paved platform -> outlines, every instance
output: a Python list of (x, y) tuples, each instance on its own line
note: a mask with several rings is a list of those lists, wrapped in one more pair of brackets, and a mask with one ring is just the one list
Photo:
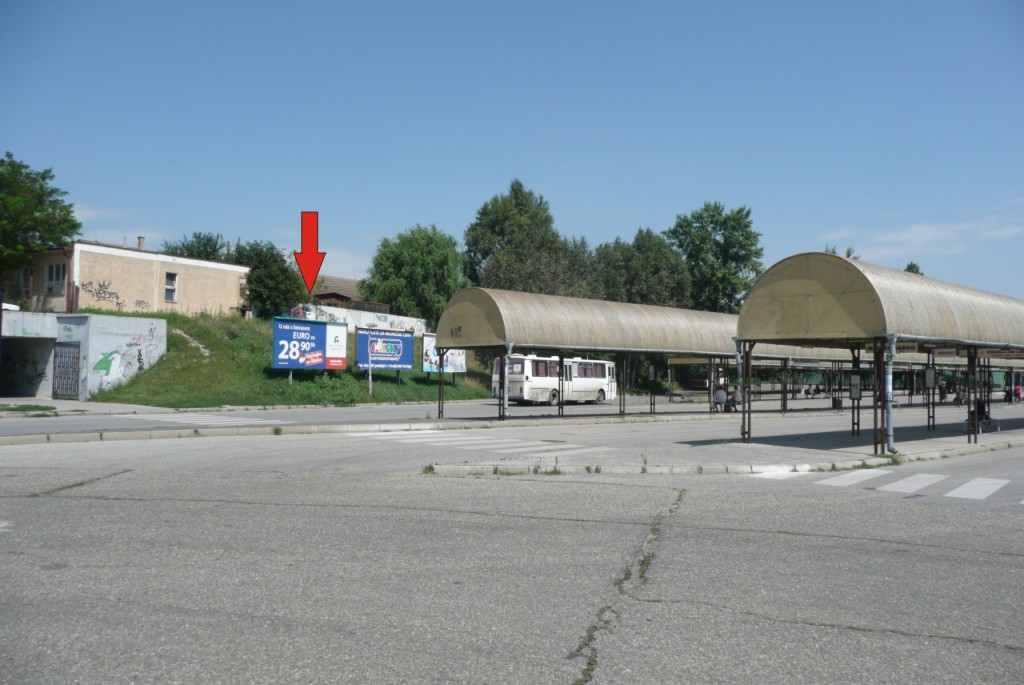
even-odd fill
[[(514, 408), (510, 420), (498, 421), (489, 414), (475, 419), (389, 420), (387, 407), (382, 405), (380, 423), (346, 422), (343, 409), (335, 422), (298, 421), (294, 425), (214, 427), (10, 436), (5, 439), (0, 421), (0, 444), (18, 444), (207, 437), (330, 434), (381, 431), (452, 430), (543, 425), (547, 427), (610, 423), (701, 422), (703, 439), (674, 441), (640, 449), (613, 449), (535, 458), (482, 456), (456, 463), (435, 463), (429, 466), (438, 474), (462, 476), (473, 475), (548, 473), (667, 474), (764, 473), (792, 471), (829, 471), (878, 466), (899, 462), (949, 457), (1024, 446), (1024, 405), (992, 404), (993, 423), (985, 425), (976, 443), (968, 440), (962, 420), (966, 410), (947, 404), (938, 407), (938, 424), (934, 430), (926, 429), (924, 407), (904, 402), (895, 412), (897, 454), (874, 454), (870, 408), (862, 410), (860, 436), (851, 435), (849, 414), (830, 409), (827, 399), (794, 401), (784, 416), (773, 403), (755, 403), (752, 443), (740, 442), (738, 413), (710, 414), (703, 403), (660, 402), (654, 416), (637, 409), (642, 399), (633, 398), (627, 417), (597, 414), (517, 418)], [(51, 407), (54, 415), (169, 413), (174, 409), (133, 405), (51, 400), (1, 398), (0, 405), (35, 405)], [(233, 407), (205, 411), (244, 411), (251, 408)], [(491, 412), (493, 404), (481, 407), (483, 412)]]

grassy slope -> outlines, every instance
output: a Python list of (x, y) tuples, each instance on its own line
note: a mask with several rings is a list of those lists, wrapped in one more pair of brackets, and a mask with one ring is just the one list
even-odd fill
[[(394, 372), (375, 372), (373, 380), (373, 396), (369, 395), (365, 372), (295, 372), (290, 385), (287, 372), (270, 368), (273, 343), (270, 323), (225, 316), (204, 316), (190, 317), (174, 314), (148, 315), (167, 320), (168, 353), (155, 365), (126, 384), (94, 396), (93, 401), (119, 402), (181, 408), (231, 405), (254, 406), (305, 404), (345, 405), (367, 402), (437, 401), (437, 374), (428, 379), (419, 371), (402, 372), (400, 386)], [(457, 376), (457, 385), (446, 384), (446, 399), (489, 398), (490, 374), (481, 368)], [(349, 341), (348, 362), (355, 366), (354, 334)], [(421, 339), (417, 339), (414, 359), (420, 358)]]

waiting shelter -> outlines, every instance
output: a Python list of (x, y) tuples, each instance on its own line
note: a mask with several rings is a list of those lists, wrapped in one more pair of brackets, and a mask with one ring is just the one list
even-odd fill
[[(991, 399), (990, 373), (993, 360), (1004, 360), (1007, 366), (1015, 366), (1014, 360), (1024, 356), (1024, 301), (828, 253), (794, 254), (767, 269), (748, 293), (738, 318), (737, 333), (742, 350), (744, 368), (749, 370), (755, 347), (764, 344), (823, 347), (845, 350), (853, 366), (855, 380), (863, 353), (872, 358), (875, 380), (873, 387), (885, 393), (873, 393), (875, 452), (880, 452), (884, 433), (886, 450), (896, 453), (892, 418), (893, 366), (897, 353), (913, 352), (927, 356), (926, 384), (929, 394), (929, 428), (934, 428), (934, 371), (936, 359), (951, 358), (966, 359), (967, 431), (969, 441), (976, 442)], [(741, 435), (746, 442), (751, 441), (751, 415), (748, 393), (745, 387)], [(859, 408), (859, 387), (851, 387), (851, 397)], [(750, 373), (740, 375), (746, 383)]]
[[(500, 349), (502, 354), (511, 355), (514, 349), (545, 350), (562, 360), (567, 353), (615, 354), (620, 377), (624, 377), (631, 354), (662, 354), (678, 363), (706, 363), (710, 366), (738, 361), (739, 351), (736, 335), (738, 316), (728, 314), (473, 287), (461, 290), (453, 296), (439, 320), (436, 343), (442, 363), (446, 349)], [(755, 359), (832, 361), (843, 358), (842, 352), (832, 349), (797, 348), (786, 345), (763, 344), (753, 355)], [(504, 418), (507, 412), (507, 394), (499, 404), (499, 417)], [(443, 381), (439, 388), (439, 417), (443, 417)], [(619, 394), (619, 413), (625, 414), (625, 397)], [(504, 364), (500, 367), (504, 386)], [(558, 412), (562, 413), (561, 392)]]

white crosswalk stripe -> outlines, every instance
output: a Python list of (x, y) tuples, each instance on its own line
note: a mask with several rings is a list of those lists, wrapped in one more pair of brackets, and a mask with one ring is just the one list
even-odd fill
[[(1011, 483), (1011, 480), (978, 477), (970, 480), (941, 495), (947, 497), (980, 501), (986, 499)], [(866, 486), (865, 489), (874, 489), (880, 492), (910, 494), (918, 492), (948, 479), (949, 475), (919, 473), (873, 488)], [(872, 469), (868, 470), (856, 470), (818, 480), (815, 484), (843, 487), (855, 486), (894, 473), (887, 469)], [(753, 473), (754, 477), (780, 480), (804, 474), (783, 472)], [(1024, 500), (1019, 503), (1024, 505)]]
[(451, 431), (433, 431), (397, 432), (360, 432), (348, 434), (354, 437), (363, 437), (401, 443), (419, 444), (432, 447), (450, 447), (463, 450), (480, 450), (501, 454), (518, 455), (526, 457), (546, 457), (564, 455), (576, 455), (612, 451), (613, 448), (598, 446), (587, 446), (574, 443), (478, 436), (463, 436)]
[(605, 447), (578, 447), (573, 449), (568, 445), (561, 447), (570, 447), (570, 449), (563, 449), (559, 448), (536, 452), (536, 451), (523, 455), (526, 456), (540, 457), (555, 456), (562, 456), (575, 455), (613, 451), (613, 448)]
[(948, 476), (929, 474), (917, 474), (880, 487), (877, 490), (907, 493), (912, 493), (943, 480)]
[(784, 480), (800, 476), (809, 475), (810, 472), (780, 471), (769, 471), (765, 472), (757, 473), (751, 475), (754, 477), (773, 480)]
[(828, 478), (816, 482), (816, 484), (843, 487), (856, 484), (891, 473), (891, 471), (883, 469), (866, 469), (864, 470), (855, 470), (841, 475)]
[(195, 424), (210, 426), (255, 425), (280, 425), (294, 423), (287, 421), (247, 418), (243, 417), (232, 417), (214, 414), (134, 414), (132, 415), (123, 415), (119, 418), (125, 418), (166, 423)]
[(985, 478), (975, 478), (967, 483), (945, 494), (946, 497), (952, 497), (968, 499), (981, 500), (986, 498), (1009, 483), (1009, 480)]

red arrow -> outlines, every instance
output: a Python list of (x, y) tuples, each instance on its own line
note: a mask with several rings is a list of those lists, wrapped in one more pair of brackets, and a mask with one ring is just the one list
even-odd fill
[(293, 253), (308, 290), (311, 293), (325, 257), (325, 253), (318, 251), (318, 212), (301, 212), (301, 251)]

